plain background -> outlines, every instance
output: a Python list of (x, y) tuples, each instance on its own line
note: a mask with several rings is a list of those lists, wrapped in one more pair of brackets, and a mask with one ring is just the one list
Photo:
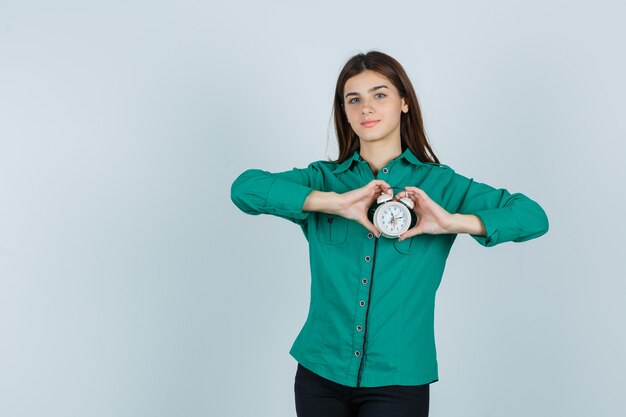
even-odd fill
[(351, 55), (376, 48), (397, 58), (411, 76), (422, 107), (427, 133), (440, 161), (475, 180), (525, 194), (539, 202), (550, 217), (550, 232), (536, 241), (483, 248), (467, 236), (458, 236), (437, 297), (436, 326), (440, 380), (432, 386), (431, 417), (625, 416), (626, 335), (624, 219), (626, 167), (624, 7), (620, 1), (582, 1), (294, 2), (141, 1), (4, 1), (0, 3), (0, 415), (9, 417), (68, 416), (295, 416), (292, 387), (297, 362), (287, 353), (307, 315), (310, 279), (306, 242), (298, 226), (273, 216), (246, 216), (230, 202), (231, 182), (248, 167), (278, 172), (336, 156), (331, 120), (332, 95), (339, 70)]

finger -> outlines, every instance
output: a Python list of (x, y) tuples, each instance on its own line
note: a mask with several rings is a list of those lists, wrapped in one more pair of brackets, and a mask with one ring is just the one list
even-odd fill
[(385, 182), (385, 184), (380, 186), (380, 192), (390, 194), (388, 195), (393, 196), (393, 188), (387, 184)]
[(404, 189), (407, 190), (415, 192), (422, 192), (424, 191), (420, 188), (413, 186), (405, 186)]
[(369, 182), (368, 185), (376, 186), (380, 186), (389, 187), (389, 185), (383, 180), (378, 179), (374, 179)]
[(415, 194), (405, 191), (401, 191), (394, 197), (398, 200), (402, 198), (408, 198), (415, 202), (417, 202), (417, 198), (418, 198)]
[(407, 197), (414, 201), (414, 202), (418, 202), (419, 199), (425, 200), (429, 199), (428, 195), (422, 190), (415, 187), (407, 187), (407, 190), (403, 191), (397, 195), (397, 198)]
[(374, 225), (374, 224), (369, 221), (370, 220), (366, 218), (361, 221), (361, 224), (365, 227), (371, 232), (378, 238), (380, 237), (380, 232)]
[(363, 216), (356, 219), (354, 220), (358, 221), (361, 224), (368, 230), (373, 233), (375, 237), (380, 237), (380, 231), (374, 225), (367, 216)]
[(408, 238), (421, 234), (422, 234), (422, 229), (418, 227), (420, 226), (416, 226), (408, 230), (401, 235), (399, 236), (398, 240), (401, 241)]
[(410, 198), (411, 194), (404, 190), (399, 192), (396, 194), (396, 198), (400, 199), (398, 198), (408, 197)]
[(427, 197), (427, 194), (421, 189), (417, 187), (410, 186), (406, 186), (405, 189), (405, 193), (412, 195), (410, 194), (416, 195), (419, 197)]
[(388, 183), (387, 183), (383, 180), (376, 179), (369, 182), (368, 185), (369, 187), (377, 189), (380, 189), (384, 191), (391, 188)]
[(379, 185), (381, 186), (377, 186), (371, 190), (371, 194), (374, 200), (379, 197), (383, 194), (387, 194), (392, 197), (393, 197), (393, 191), (391, 187), (387, 187), (383, 185)]

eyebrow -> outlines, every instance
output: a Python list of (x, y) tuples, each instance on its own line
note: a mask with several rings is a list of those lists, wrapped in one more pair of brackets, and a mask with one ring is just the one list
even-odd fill
[[(380, 85), (378, 86), (372, 87), (372, 88), (367, 91), (370, 92), (383, 88), (389, 88), (385, 85)], [(345, 98), (352, 95), (359, 95), (359, 93), (355, 92), (350, 92), (345, 95)]]

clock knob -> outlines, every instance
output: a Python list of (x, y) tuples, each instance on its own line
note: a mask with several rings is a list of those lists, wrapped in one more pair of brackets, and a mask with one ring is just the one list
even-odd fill
[(383, 192), (377, 199), (377, 203), (380, 204), (384, 203), (393, 199), (393, 197), (387, 193), (385, 192)]

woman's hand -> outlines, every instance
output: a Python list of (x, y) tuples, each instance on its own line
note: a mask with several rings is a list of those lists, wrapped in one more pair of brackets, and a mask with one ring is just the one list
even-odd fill
[(370, 207), (383, 192), (393, 195), (390, 187), (384, 180), (373, 180), (360, 188), (339, 194), (338, 201), (338, 208), (335, 213), (349, 219), (354, 220), (361, 224), (374, 234), (376, 237), (380, 237), (380, 232), (368, 218), (367, 213)]
[(486, 236), (486, 230), (485, 226), (480, 218), (473, 214), (450, 213), (433, 201), (429, 197), (424, 191), (416, 187), (408, 187), (396, 196), (397, 199), (407, 196), (414, 202), (414, 211), (418, 217), (417, 224), (399, 237), (399, 241), (420, 234), (451, 234), (466, 233), (478, 236)]
[(418, 217), (417, 224), (412, 228), (400, 235), (399, 240), (403, 240), (410, 237), (420, 234), (442, 234), (451, 233), (450, 226), (452, 215), (431, 199), (423, 190), (416, 187), (407, 186), (404, 191), (399, 192), (396, 196), (397, 199), (407, 196), (414, 202), (414, 211)]

